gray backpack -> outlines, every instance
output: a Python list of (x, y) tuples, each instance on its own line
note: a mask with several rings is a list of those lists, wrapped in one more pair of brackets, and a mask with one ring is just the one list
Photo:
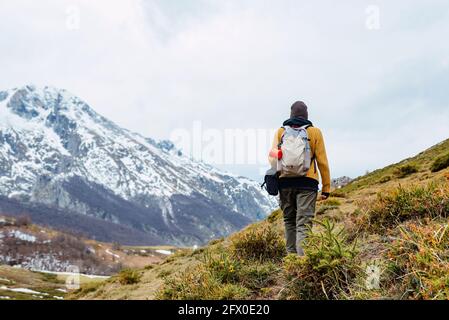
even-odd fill
[(311, 150), (307, 130), (308, 125), (296, 128), (288, 126), (284, 127), (284, 132), (278, 147), (282, 150), (282, 158), (278, 162), (278, 171), (280, 171), (282, 177), (301, 177), (306, 176), (310, 168), (312, 160), (311, 155)]

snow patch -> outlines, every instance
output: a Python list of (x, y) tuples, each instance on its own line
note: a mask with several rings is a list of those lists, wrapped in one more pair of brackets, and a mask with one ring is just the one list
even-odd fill
[(91, 279), (109, 279), (110, 277), (111, 276), (107, 276), (93, 275), (80, 273), (68, 272), (59, 272), (44, 270), (32, 269), (32, 271), (43, 273), (58, 275), (67, 276), (82, 276)]
[(36, 291), (26, 288), (10, 288), (5, 286), (1, 286), (0, 289), (2, 290), (16, 292), (21, 293), (38, 295), (47, 296), (48, 294), (49, 293), (44, 293)]
[(173, 254), (171, 251), (167, 250), (163, 250), (157, 249), (159, 250), (155, 250), (155, 252), (165, 255), (169, 255)]
[(35, 236), (21, 232), (20, 230), (14, 230), (9, 232), (9, 236), (24, 241), (35, 243), (37, 239)]
[(120, 258), (120, 256), (112, 252), (111, 252), (108, 248), (105, 252), (110, 255), (115, 257), (116, 258)]

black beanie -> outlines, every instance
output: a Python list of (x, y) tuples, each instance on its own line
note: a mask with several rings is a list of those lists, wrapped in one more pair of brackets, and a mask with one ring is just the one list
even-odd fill
[(308, 118), (308, 114), (307, 105), (302, 101), (296, 101), (291, 107), (291, 113), (290, 117), (293, 118), (302, 118), (307, 120)]

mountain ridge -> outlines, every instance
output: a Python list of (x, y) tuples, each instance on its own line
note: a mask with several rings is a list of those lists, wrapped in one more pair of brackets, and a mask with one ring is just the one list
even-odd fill
[(97, 113), (85, 102), (67, 91), (49, 87), (27, 86), (0, 92), (0, 195), (26, 202), (35, 203), (76, 213), (126, 226), (142, 232), (157, 235), (158, 243), (144, 243), (185, 245), (201, 244), (213, 238), (223, 236), (265, 216), (276, 206), (275, 201), (260, 191), (259, 184), (246, 178), (222, 172), (206, 164), (187, 158), (170, 141), (157, 141), (122, 128)]

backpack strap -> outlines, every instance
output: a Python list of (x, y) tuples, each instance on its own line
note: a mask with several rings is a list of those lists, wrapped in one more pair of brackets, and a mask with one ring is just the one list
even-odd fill
[(283, 143), (283, 139), (285, 134), (286, 129), (283, 125), (282, 127), (279, 127), (281, 128), (277, 130), (283, 129), (284, 129), (284, 130), (279, 140), (278, 147), (278, 149), (280, 149)]
[[(281, 147), (283, 143), (283, 139), (285, 134), (286, 129), (285, 126), (281, 126), (283, 127), (280, 127), (280, 129), (284, 129), (284, 131), (281, 136), (279, 140), (278, 147), (279, 148)], [(305, 130), (306, 130), (310, 127), (313, 127), (313, 125), (309, 124), (304, 125), (299, 127), (293, 127), (291, 128), (297, 129), (301, 129), (301, 128)], [(309, 140), (310, 142), (310, 139)]]

